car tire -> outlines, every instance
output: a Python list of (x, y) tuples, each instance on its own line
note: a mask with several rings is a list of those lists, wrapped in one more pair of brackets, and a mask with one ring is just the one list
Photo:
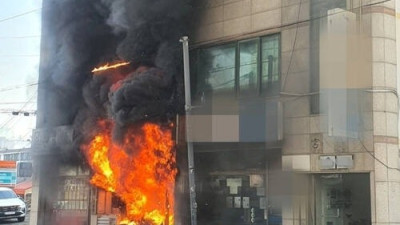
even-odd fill
[(19, 217), (17, 218), (18, 222), (23, 222), (25, 219), (25, 217)]

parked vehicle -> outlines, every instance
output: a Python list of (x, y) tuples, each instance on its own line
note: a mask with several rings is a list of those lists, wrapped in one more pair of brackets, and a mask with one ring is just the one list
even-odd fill
[(15, 218), (20, 222), (24, 221), (25, 220), (26, 210), (26, 206), (24, 202), (20, 199), (12, 189), (4, 187), (0, 187), (0, 219), (10, 219)]

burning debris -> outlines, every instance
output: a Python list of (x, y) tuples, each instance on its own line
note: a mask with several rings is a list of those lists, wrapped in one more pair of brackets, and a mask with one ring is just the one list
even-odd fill
[[(182, 89), (182, 69), (179, 42), (179, 38), (186, 33), (186, 22), (191, 7), (190, 0), (99, 0), (85, 1), (75, 0), (65, 1), (49, 0), (44, 3), (44, 24), (46, 32), (42, 34), (51, 47), (44, 58), (46, 66), (42, 66), (42, 73), (51, 74), (45, 81), (48, 88), (54, 89), (54, 96), (49, 97), (49, 101), (56, 102), (57, 109), (48, 109), (50, 115), (46, 118), (48, 126), (56, 126), (72, 124), (80, 133), (75, 144), (80, 147), (93, 172), (91, 184), (113, 193), (123, 201), (125, 208), (121, 211), (120, 220), (121, 224), (173, 224), (174, 198), (174, 183), (177, 172), (170, 120), (178, 111), (183, 110)], [(105, 65), (98, 68), (95, 65)]]
[(95, 72), (105, 71), (105, 70), (117, 68), (123, 66), (131, 64), (128, 62), (120, 62), (122, 63), (117, 63), (110, 65), (108, 63), (105, 65), (101, 66), (97, 68), (95, 68), (90, 72), (97, 73)]

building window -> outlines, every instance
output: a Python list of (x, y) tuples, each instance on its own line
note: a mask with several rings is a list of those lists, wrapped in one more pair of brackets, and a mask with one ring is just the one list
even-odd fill
[(280, 70), (279, 65), (280, 67), (280, 49), (279, 44), (280, 44), (278, 35), (272, 35), (274, 36), (269, 36), (262, 38), (262, 87), (261, 91), (272, 93), (270, 94), (275, 95), (279, 93)]
[(21, 154), (21, 159), (19, 160), (23, 161), (27, 161), (31, 160), (31, 156), (29, 152), (24, 152), (22, 153)]
[(234, 45), (231, 44), (227, 45), (220, 46), (204, 49), (199, 50), (197, 72), (201, 77), (199, 77), (197, 85), (197, 89), (202, 90), (202, 92), (209, 93), (211, 92), (234, 93), (235, 83), (235, 64), (236, 50)]
[(258, 64), (259, 52), (259, 39), (255, 40), (250, 40), (239, 42), (239, 88), (240, 94), (244, 94), (247, 92), (255, 92), (257, 89)]
[(191, 52), (191, 66), (194, 77), (192, 85), (193, 89), (193, 98), (198, 99), (223, 94), (234, 96), (261, 95), (259, 94), (270, 95), (279, 95), (280, 67), (280, 34), (275, 34), (268, 36), (235, 42), (227, 44), (206, 48), (196, 49)]
[(12, 153), (8, 154), (4, 154), (4, 160), (9, 161), (19, 161), (19, 153)]

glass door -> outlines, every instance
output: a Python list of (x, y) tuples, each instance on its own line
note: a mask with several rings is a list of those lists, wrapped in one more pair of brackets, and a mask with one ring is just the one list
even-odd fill
[(316, 190), (315, 192), (316, 206), (315, 210), (316, 214), (316, 225), (371, 225), (371, 209), (369, 176), (368, 172), (363, 174), (330, 174), (316, 175)]
[(317, 205), (317, 215), (319, 215), (320, 223), (318, 224), (325, 225), (344, 225), (343, 216), (343, 208), (341, 207), (342, 201), (343, 203), (341, 192), (343, 188), (343, 183), (341, 174), (335, 174), (329, 175), (321, 176), (319, 180), (319, 190), (317, 190), (317, 194), (316, 198), (318, 202)]

